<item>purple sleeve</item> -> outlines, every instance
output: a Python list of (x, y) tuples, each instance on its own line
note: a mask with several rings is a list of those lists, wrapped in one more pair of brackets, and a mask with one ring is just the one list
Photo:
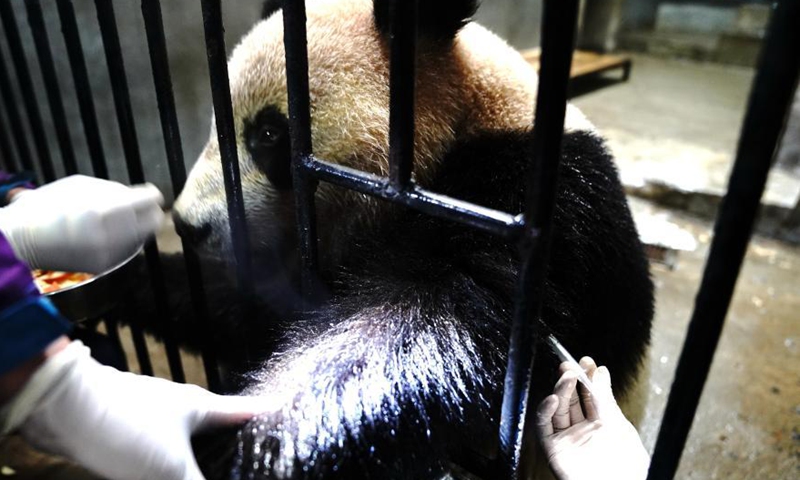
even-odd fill
[(72, 325), (63, 318), (48, 300), (40, 295), (34, 283), (29, 267), (15, 257), (13, 250), (4, 235), (0, 234), (0, 376), (43, 351), (50, 343), (70, 330)]
[(38, 290), (34, 284), (30, 268), (22, 261), (17, 259), (11, 246), (5, 237), (0, 231), (0, 311), (25, 298), (34, 298), (40, 296)]
[(22, 187), (32, 189), (36, 188), (32, 180), (30, 175), (26, 173), (18, 174), (14, 174), (0, 170), (0, 185), (17, 184)]

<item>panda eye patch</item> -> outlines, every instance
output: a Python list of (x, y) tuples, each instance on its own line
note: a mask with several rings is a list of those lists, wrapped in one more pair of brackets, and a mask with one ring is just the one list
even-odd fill
[(288, 134), (288, 120), (277, 108), (270, 106), (265, 108), (245, 123), (244, 136), (246, 146), (254, 163), (266, 176), (277, 190), (290, 190), (292, 186), (290, 141)]

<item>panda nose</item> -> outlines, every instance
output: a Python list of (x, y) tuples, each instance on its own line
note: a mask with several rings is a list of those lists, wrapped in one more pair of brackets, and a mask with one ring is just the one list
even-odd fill
[(179, 215), (173, 215), (175, 230), (182, 239), (192, 245), (196, 245), (200, 243), (208, 237), (212, 229), (210, 224), (206, 223), (199, 225), (194, 225), (186, 222)]

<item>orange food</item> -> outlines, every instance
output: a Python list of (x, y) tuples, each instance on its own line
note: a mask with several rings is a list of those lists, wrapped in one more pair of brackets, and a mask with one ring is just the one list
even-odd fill
[(79, 284), (93, 277), (93, 274), (78, 272), (70, 272), (39, 270), (37, 269), (32, 271), (34, 281), (40, 292), (44, 294), (53, 292)]

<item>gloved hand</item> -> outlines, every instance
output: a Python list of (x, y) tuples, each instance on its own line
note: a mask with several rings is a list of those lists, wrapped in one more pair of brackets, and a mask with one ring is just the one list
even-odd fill
[(256, 400), (244, 397), (222, 397), (195, 386), (178, 384), (166, 380), (122, 372), (99, 364), (90, 357), (88, 349), (76, 340), (46, 361), (4, 410), (2, 434), (17, 427), (31, 444), (43, 450), (62, 455), (111, 480), (146, 479), (173, 480), (195, 480), (203, 478), (192, 453), (190, 435), (199, 429), (227, 424), (243, 423), (262, 411), (254, 409)]
[(543, 400), (537, 410), (537, 428), (539, 437), (553, 473), (561, 480), (613, 478), (628, 480), (638, 480), (647, 478), (650, 459), (635, 428), (624, 416), (613, 396), (609, 371), (604, 367), (598, 368), (592, 358), (584, 357), (580, 362), (592, 382), (592, 394), (581, 386), (580, 399), (577, 390), (577, 373), (565, 362), (561, 367), (562, 375), (554, 389), (554, 393)]
[(162, 224), (164, 215), (160, 207), (163, 203), (163, 197), (156, 187), (150, 184), (128, 187), (119, 183), (75, 174), (36, 189), (17, 194), (10, 205), (0, 210), (0, 228), (11, 244), (17, 256), (26, 261), (31, 268), (99, 273), (121, 262), (134, 253)]

